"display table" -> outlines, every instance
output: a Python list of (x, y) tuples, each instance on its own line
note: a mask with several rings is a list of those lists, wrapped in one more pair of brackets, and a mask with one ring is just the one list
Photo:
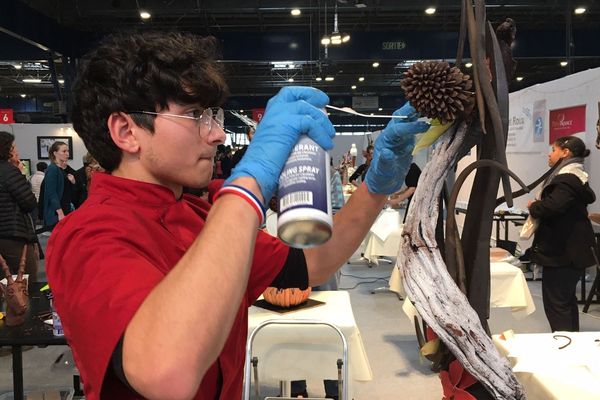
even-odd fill
[(521, 269), (505, 262), (494, 262), (490, 263), (491, 273), (490, 307), (500, 308), (505, 307), (510, 307), (513, 314), (516, 318), (521, 319), (535, 311), (535, 306), (525, 278)]
[[(496, 262), (490, 263), (491, 277), (490, 307), (500, 308), (501, 307), (510, 307), (513, 314), (516, 318), (521, 319), (535, 311), (535, 306), (522, 271), (518, 268), (506, 262)], [(394, 267), (391, 275), (389, 284), (391, 290), (405, 297), (405, 293), (399, 268)]]
[(377, 265), (377, 258), (381, 256), (393, 257), (397, 256), (401, 241), (401, 235), (403, 226), (400, 212), (391, 208), (382, 210), (372, 226), (365, 239), (366, 245), (363, 256), (371, 263)]
[[(343, 357), (342, 344), (336, 332), (323, 326), (273, 325), (260, 330), (253, 343), (253, 355), (259, 358), (258, 367), (260, 382), (273, 381), (337, 379), (337, 360)], [(349, 369), (349, 393), (353, 394), (352, 381), (372, 381), (372, 373), (360, 333), (355, 321), (348, 292), (344, 291), (316, 291), (309, 296), (313, 299), (326, 303), (312, 308), (285, 313), (280, 313), (253, 306), (249, 310), (248, 320), (249, 334), (261, 323), (268, 320), (321, 320), (335, 325), (342, 331), (348, 343)]]
[[(509, 240), (509, 222), (511, 222), (516, 226), (522, 226), (526, 220), (528, 216), (528, 210), (496, 209), (493, 215), (493, 220), (496, 225), (495, 229), (496, 233), (496, 239), (500, 241), (500, 228), (502, 223), (504, 226), (504, 240), (507, 241)], [(455, 210), (456, 214), (462, 213), (467, 214), (467, 208), (461, 207), (456, 207)]]
[(53, 335), (52, 327), (43, 322), (44, 319), (50, 318), (50, 306), (49, 301), (43, 294), (39, 292), (39, 289), (45, 286), (45, 282), (30, 283), (28, 288), (29, 296), (29, 306), (24, 324), (12, 327), (6, 326), (5, 321), (0, 321), (0, 347), (5, 346), (10, 346), (12, 350), (13, 382), (14, 400), (20, 400), (24, 399), (23, 384), (23, 374), (22, 351), (22, 346), (33, 346), (66, 345), (67, 343), (65, 336), (59, 337)]
[[(493, 340), (500, 353), (508, 357), (518, 380), (522, 383), (528, 400), (585, 400), (600, 399), (600, 336), (600, 332), (556, 332), (552, 334), (548, 333), (534, 334), (517, 334), (509, 340), (500, 339), (500, 335), (494, 335)], [(560, 336), (566, 336), (572, 340), (571, 344), (562, 349), (558, 348), (569, 343), (568, 339)]]

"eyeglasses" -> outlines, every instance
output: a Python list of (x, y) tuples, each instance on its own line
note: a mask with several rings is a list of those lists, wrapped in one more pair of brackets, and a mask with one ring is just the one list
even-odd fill
[(169, 117), (180, 118), (194, 120), (199, 128), (205, 126), (210, 133), (212, 126), (212, 121), (214, 121), (222, 130), (224, 126), (224, 110), (219, 107), (212, 107), (214, 108), (194, 109), (189, 111), (182, 115), (176, 114), (145, 111), (130, 111), (129, 114), (142, 114)]

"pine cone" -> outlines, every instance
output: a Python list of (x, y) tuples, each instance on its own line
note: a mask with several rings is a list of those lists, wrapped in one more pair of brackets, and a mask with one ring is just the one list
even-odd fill
[(452, 122), (461, 116), (465, 117), (473, 110), (475, 99), (474, 94), (471, 90), (473, 83), (469, 76), (463, 73), (456, 67), (452, 67), (446, 62), (429, 61), (415, 63), (410, 69), (405, 72), (401, 85), (406, 97), (420, 114), (430, 118), (436, 118), (443, 124)]

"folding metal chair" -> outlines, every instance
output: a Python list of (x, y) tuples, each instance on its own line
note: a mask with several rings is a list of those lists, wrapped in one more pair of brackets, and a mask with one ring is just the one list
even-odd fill
[[(342, 343), (343, 353), (342, 358), (337, 360), (338, 380), (338, 391), (340, 400), (348, 400), (348, 346), (346, 338), (342, 331), (336, 326), (330, 323), (317, 320), (280, 320), (275, 319), (265, 321), (256, 327), (251, 333), (247, 341), (245, 367), (245, 374), (243, 396), (244, 400), (251, 400), (251, 386), (252, 374), (254, 377), (254, 400), (261, 400), (260, 387), (260, 381), (258, 371), (258, 357), (253, 357), (252, 350), (254, 339), (261, 330), (270, 325), (315, 325), (328, 326), (338, 334)], [(276, 399), (279, 400), (296, 400), (291, 397), (265, 397), (264, 400)], [(313, 398), (305, 398), (305, 400), (318, 400)]]

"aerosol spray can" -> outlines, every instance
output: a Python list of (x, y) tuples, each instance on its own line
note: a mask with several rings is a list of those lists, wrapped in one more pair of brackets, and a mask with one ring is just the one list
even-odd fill
[(292, 247), (299, 248), (307, 248), (317, 246), (324, 243), (332, 236), (332, 218), (330, 184), (330, 158), (328, 153), (315, 142), (306, 136), (302, 136), (292, 151), (283, 169), (279, 182), (278, 195), (279, 199), (278, 226), (278, 235), (281, 240)]

